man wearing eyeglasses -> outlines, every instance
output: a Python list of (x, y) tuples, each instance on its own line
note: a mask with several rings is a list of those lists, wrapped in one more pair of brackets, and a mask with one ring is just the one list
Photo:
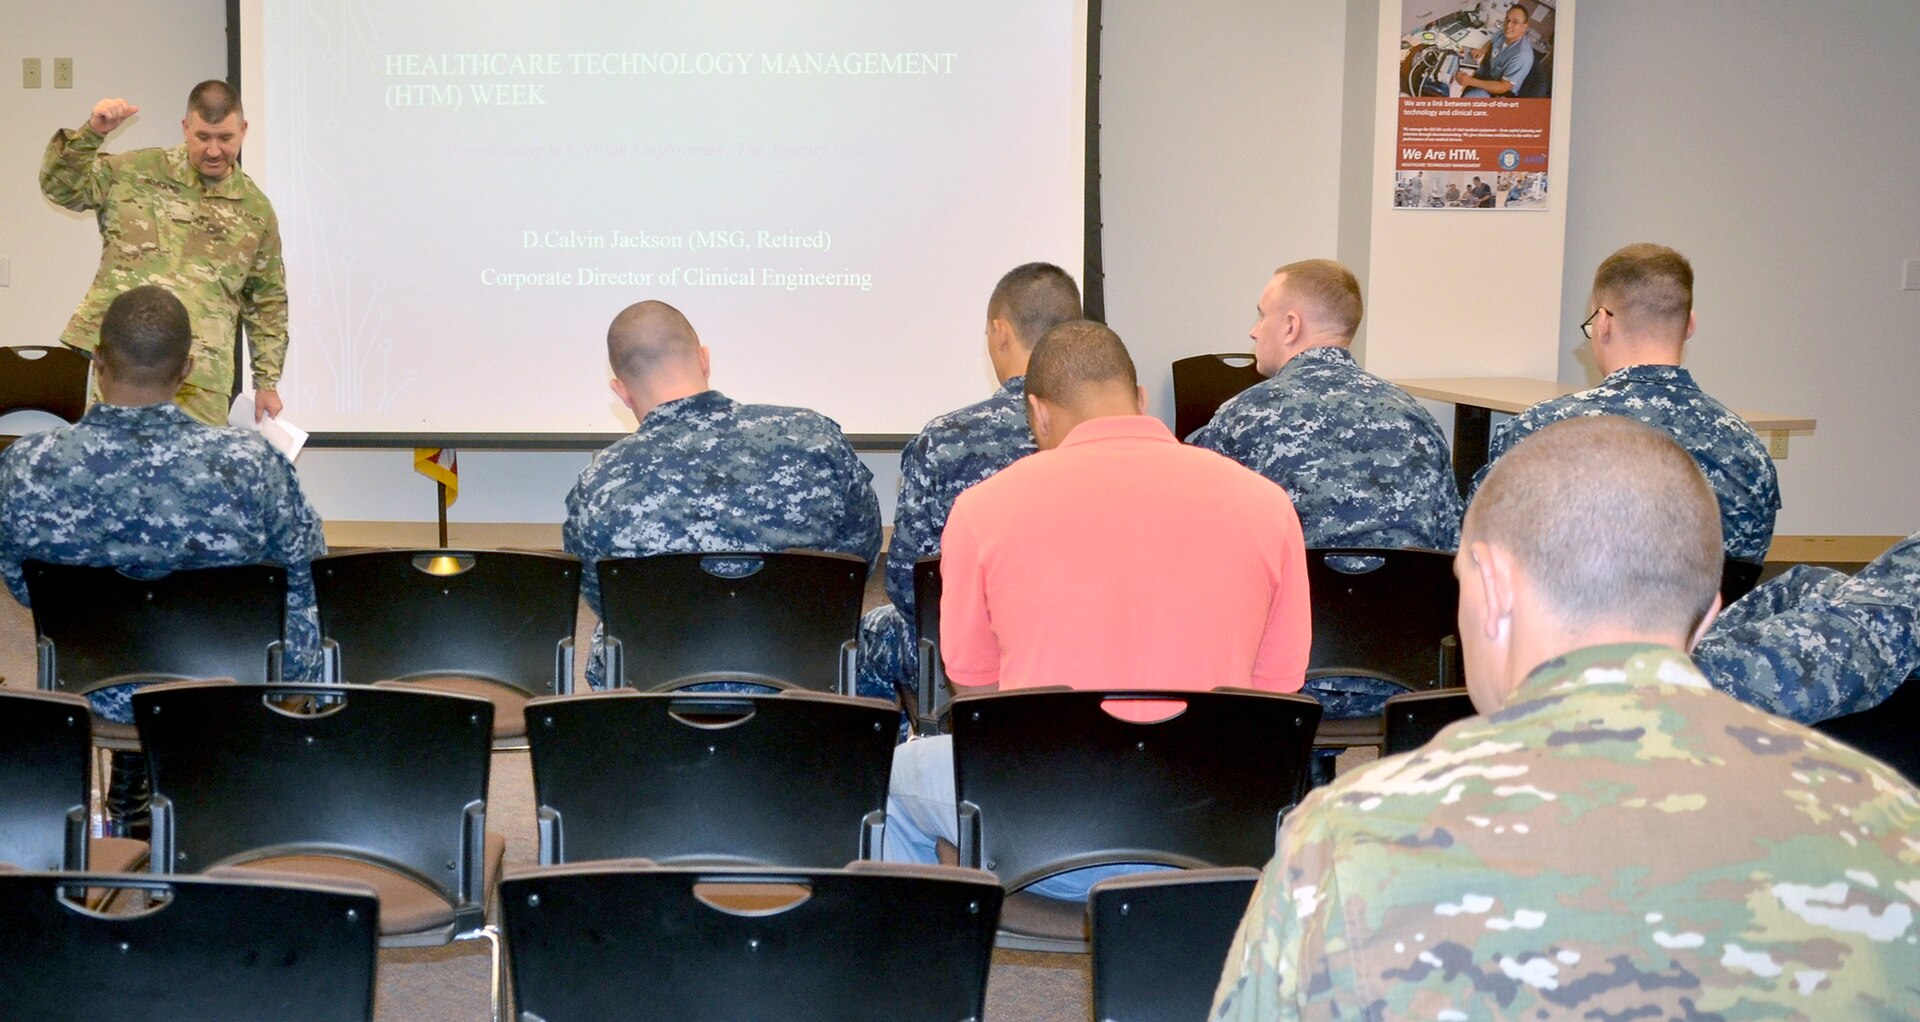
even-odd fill
[(1672, 249), (1652, 244), (1633, 244), (1618, 250), (1600, 264), (1592, 287), (1591, 312), (1582, 326), (1605, 378), (1596, 388), (1540, 403), (1494, 429), (1489, 444), (1489, 465), (1475, 477), (1476, 491), (1493, 463), (1522, 439), (1552, 423), (1572, 417), (1612, 414), (1637, 419), (1672, 436), (1693, 458), (1715, 491), (1721, 515), (1725, 555), (1747, 562), (1761, 562), (1768, 551), (1780, 502), (1777, 473), (1763, 441), (1741, 418), (1702, 390), (1681, 364), (1684, 346), (1694, 333), (1693, 272), (1688, 259)]

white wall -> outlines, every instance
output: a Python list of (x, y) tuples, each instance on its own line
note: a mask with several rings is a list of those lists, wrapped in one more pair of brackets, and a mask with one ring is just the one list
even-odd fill
[(1816, 417), (1817, 431), (1791, 439), (1789, 459), (1779, 463), (1784, 505), (1776, 530), (1783, 534), (1906, 534), (1920, 527), (1920, 294), (1900, 289), (1901, 260), (1920, 257), (1920, 66), (1910, 51), (1920, 36), (1920, 4), (1891, 0), (1841, 5), (1788, 0), (1752, 0), (1736, 5), (1666, 0), (1611, 0), (1581, 6), (1573, 162), (1558, 369), (1568, 383), (1588, 380), (1575, 354), (1593, 270), (1608, 253), (1629, 242), (1652, 241), (1674, 246), (1695, 264), (1698, 329), (1686, 359), (1703, 387), (1727, 404)]

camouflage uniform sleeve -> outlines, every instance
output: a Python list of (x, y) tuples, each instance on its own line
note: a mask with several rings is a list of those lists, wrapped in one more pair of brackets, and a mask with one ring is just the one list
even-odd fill
[(566, 498), (567, 515), (563, 527), (563, 550), (581, 560), (581, 594), (596, 615), (601, 614), (595, 553), (588, 541), (588, 511), (583, 481), (577, 483)]
[(267, 230), (251, 264), (242, 293), (240, 319), (245, 327), (252, 359), (253, 384), (258, 389), (275, 389), (282, 375), (288, 344), (288, 303), (277, 218), (270, 209)]
[(1213, 1022), (1261, 1022), (1342, 1017), (1332, 999), (1352, 988), (1351, 968), (1341, 966), (1340, 952), (1346, 947), (1343, 906), (1332, 839), (1314, 800), (1295, 812), (1281, 831), (1277, 853), (1264, 872), (1226, 958), (1211, 1016)]
[(108, 193), (113, 177), (112, 165), (99, 150), (105, 138), (84, 125), (79, 129), (62, 129), (55, 133), (44, 154), (40, 174), (40, 188), (49, 200), (67, 209), (81, 211), (100, 208)]
[(842, 438), (842, 447), (848, 514), (847, 525), (849, 542), (854, 552), (865, 558), (870, 573), (880, 551), (882, 527), (878, 498), (873, 489), (871, 472)]
[(1533, 430), (1525, 421), (1525, 412), (1496, 425), (1490, 430), (1486, 463), (1476, 473), (1465, 496), (1469, 504), (1493, 466), (1504, 453)]
[(1219, 425), (1223, 418), (1217, 411), (1215, 416), (1185, 438), (1185, 442), (1191, 445), (1215, 451), (1238, 461), (1234, 454), (1229, 452), (1227, 431)]
[(261, 453), (265, 471), (263, 493), (268, 521), (266, 558), (287, 568), (287, 601), (283, 674), (291, 680), (321, 681), (322, 671), (320, 630), (311, 561), (327, 552), (322, 524), (318, 514), (301, 490), (292, 466), (275, 451)]
[(21, 459), (17, 454), (11, 458), (7, 457), (8, 451), (0, 451), (0, 575), (7, 588), (21, 605), (28, 605), (28, 597), (21, 565), (21, 557), (11, 525), (12, 510), (9, 506), (10, 495), (18, 493), (22, 484), (21, 474), (15, 467)]
[(936, 547), (931, 529), (936, 501), (937, 474), (932, 463), (929, 438), (923, 433), (910, 440), (901, 453), (901, 490), (895, 513), (894, 526), (886, 570), (886, 588), (891, 601), (907, 621), (915, 620), (913, 581), (914, 562), (923, 557), (931, 556)]

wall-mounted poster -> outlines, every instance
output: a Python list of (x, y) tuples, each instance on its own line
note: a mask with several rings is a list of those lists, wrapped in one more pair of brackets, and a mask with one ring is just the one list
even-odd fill
[(1548, 204), (1548, 155), (1556, 0), (1402, 0), (1401, 44), (1397, 77), (1399, 111), (1395, 165), (1395, 208), (1545, 210)]

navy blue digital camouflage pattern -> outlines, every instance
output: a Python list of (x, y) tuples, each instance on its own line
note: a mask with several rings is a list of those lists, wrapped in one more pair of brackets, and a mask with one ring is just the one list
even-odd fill
[[(133, 576), (156, 577), (177, 570), (262, 563), (286, 566), (288, 582), (283, 677), (319, 681), (321, 668), (317, 607), (309, 562), (327, 552), (320, 518), (301, 491), (292, 465), (255, 432), (200, 424), (172, 403), (133, 407), (95, 404), (77, 424), (24, 437), (0, 454), (0, 574), (17, 600), (29, 602), (20, 564), (29, 559), (61, 564), (116, 567)], [(130, 685), (95, 693), (95, 709), (109, 719), (130, 723)]]
[(1636, 365), (1611, 372), (1597, 387), (1535, 405), (1493, 429), (1489, 444), (1489, 463), (1474, 479), (1476, 491), (1494, 461), (1522, 439), (1552, 423), (1573, 417), (1612, 414), (1635, 419), (1671, 435), (1693, 458), (1715, 492), (1721, 514), (1724, 546), (1728, 557), (1751, 562), (1762, 562), (1770, 545), (1780, 500), (1777, 473), (1763, 440), (1745, 421), (1700, 389), (1686, 369), (1668, 365)]
[(901, 454), (901, 488), (885, 570), (890, 605), (871, 610), (861, 622), (859, 694), (891, 699), (897, 682), (907, 683), (918, 675), (918, 640), (912, 570), (917, 559), (939, 555), (941, 535), (958, 494), (1035, 450), (1025, 408), (1023, 376), (1009, 378), (990, 398), (934, 418), (906, 445)]
[[(1462, 508), (1446, 439), (1430, 414), (1399, 387), (1362, 369), (1344, 346), (1322, 346), (1295, 353), (1274, 376), (1227, 400), (1208, 423), (1189, 436), (1189, 443), (1219, 452), (1282, 486), (1291, 495), (1309, 550), (1343, 547), (1422, 548), (1450, 552), (1458, 547)], [(1378, 717), (1387, 698), (1406, 690), (1372, 678), (1311, 677), (1302, 691), (1320, 701), (1327, 719)]]
[(1853, 576), (1822, 567), (1801, 564), (1764, 583), (1725, 610), (1693, 650), (1693, 659), (1716, 688), (1770, 712), (1808, 724), (1878, 706), (1920, 666), (1920, 534), (1903, 540)]
[[(802, 549), (854, 554), (872, 564), (878, 552), (882, 522), (870, 475), (834, 421), (808, 409), (739, 403), (714, 390), (656, 405), (632, 434), (603, 450), (584, 471), (568, 496), (563, 547), (583, 560), (582, 593), (597, 615), (600, 609), (596, 564), (600, 558), (630, 558), (657, 554)], [(587, 679), (594, 688), (606, 687), (601, 674), (601, 633), (597, 626)]]

